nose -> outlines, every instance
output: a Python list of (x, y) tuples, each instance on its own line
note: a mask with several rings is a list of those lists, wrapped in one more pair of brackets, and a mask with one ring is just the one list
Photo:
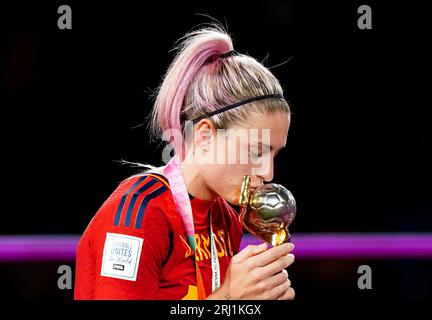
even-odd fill
[(273, 180), (274, 176), (274, 162), (272, 161), (269, 162), (271, 163), (267, 166), (262, 166), (260, 171), (256, 174), (257, 178), (262, 182), (258, 185), (261, 185), (262, 183), (263, 182), (270, 182)]

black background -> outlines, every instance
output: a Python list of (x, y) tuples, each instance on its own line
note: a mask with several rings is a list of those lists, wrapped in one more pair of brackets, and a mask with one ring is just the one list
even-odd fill
[[(153, 107), (149, 95), (158, 85), (174, 54), (169, 52), (176, 40), (198, 24), (211, 22), (210, 18), (196, 13), (207, 14), (227, 25), (237, 51), (247, 53), (261, 61), (268, 55), (265, 66), (274, 66), (295, 55), (289, 62), (272, 70), (279, 79), (292, 106), (293, 116), (286, 149), (277, 156), (274, 181), (288, 187), (296, 197), (299, 210), (291, 232), (430, 232), (432, 228), (431, 166), (432, 160), (431, 93), (432, 55), (432, 9), (425, 4), (410, 2), (385, 3), (346, 1), (331, 2), (287, 1), (237, 2), (232, 1), (202, 2), (93, 2), (20, 1), (1, 5), (0, 29), (1, 39), (0, 81), (3, 99), (1, 111), (3, 206), (0, 234), (81, 234), (99, 207), (121, 180), (134, 172), (112, 161), (123, 159), (161, 165), (161, 147), (149, 141), (146, 126), (134, 127), (142, 123)], [(324, 299), (431, 299), (431, 260), (329, 260), (297, 261), (290, 274), (299, 300)], [(4, 297), (32, 299), (70, 299), (73, 293), (59, 291), (56, 286), (56, 269), (60, 263), (0, 264), (8, 291)], [(358, 291), (356, 269), (361, 264), (370, 264), (374, 272), (374, 289), (367, 292)], [(357, 9), (362, 3), (372, 6), (372, 30), (359, 30)], [(59, 30), (57, 9), (63, 3), (72, 7), (72, 30)]]

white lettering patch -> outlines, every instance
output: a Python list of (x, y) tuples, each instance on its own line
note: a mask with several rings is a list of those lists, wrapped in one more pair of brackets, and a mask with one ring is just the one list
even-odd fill
[(104, 249), (102, 261), (101, 276), (109, 277), (127, 280), (136, 281), (137, 274), (143, 241), (142, 238), (127, 235), (112, 233), (107, 233)]

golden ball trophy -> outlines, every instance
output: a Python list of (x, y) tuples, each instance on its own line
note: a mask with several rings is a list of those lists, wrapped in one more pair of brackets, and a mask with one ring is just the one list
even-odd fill
[(288, 228), (295, 218), (296, 212), (296, 203), (294, 198), (290, 191), (283, 186), (279, 184), (272, 183), (266, 184), (256, 188), (253, 192), (250, 189), (250, 176), (244, 175), (240, 193), (240, 212), (239, 219), (243, 227), (252, 234), (275, 246), (289, 241), (290, 237)]

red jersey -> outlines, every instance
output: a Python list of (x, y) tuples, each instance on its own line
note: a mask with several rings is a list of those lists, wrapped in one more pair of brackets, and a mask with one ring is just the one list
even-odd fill
[(212, 279), (210, 239), (209, 233), (209, 210), (211, 210), (212, 225), (220, 268), (221, 284), (223, 282), (231, 257), (239, 251), (242, 232), (237, 213), (222, 197), (209, 201), (190, 196), (194, 222), (197, 251), (195, 257), (187, 241), (187, 234), (180, 216), (176, 209), (169, 185), (165, 177), (157, 175), (142, 174), (124, 180), (102, 206), (91, 221), (78, 244), (76, 266), (75, 299), (198, 299), (194, 258), (196, 258), (202, 275), (206, 294), (211, 294)]

